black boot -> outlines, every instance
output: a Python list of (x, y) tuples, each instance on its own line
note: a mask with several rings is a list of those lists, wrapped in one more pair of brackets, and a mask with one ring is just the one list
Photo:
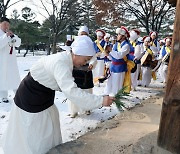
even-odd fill
[(2, 102), (7, 103), (10, 101), (6, 98), (4, 98), (3, 97)]

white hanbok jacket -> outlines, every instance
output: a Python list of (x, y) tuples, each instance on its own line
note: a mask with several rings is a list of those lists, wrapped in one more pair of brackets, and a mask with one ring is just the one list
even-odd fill
[[(17, 63), (15, 48), (15, 47), (19, 47), (21, 44), (21, 39), (17, 36), (15, 34), (13, 38), (12, 38), (6, 35), (6, 33), (0, 29), (0, 91), (12, 90), (16, 90), (18, 87), (20, 83), (20, 77), (18, 68)], [(10, 54), (10, 50), (12, 45), (13, 45), (13, 50), (12, 54)], [(15, 39), (16, 41), (15, 43), (11, 44), (12, 39)]]
[(76, 83), (74, 82), (74, 78), (72, 77), (73, 65), (71, 53), (68, 51), (63, 51), (65, 52), (57, 53), (58, 54), (48, 56), (41, 59), (30, 69), (31, 74), (34, 80), (39, 82), (41, 84), (53, 90), (59, 90), (63, 92), (68, 99), (74, 103), (74, 104), (83, 109), (86, 110), (94, 109), (102, 106), (103, 98), (102, 96), (96, 96), (88, 93), (81, 89), (77, 87)]

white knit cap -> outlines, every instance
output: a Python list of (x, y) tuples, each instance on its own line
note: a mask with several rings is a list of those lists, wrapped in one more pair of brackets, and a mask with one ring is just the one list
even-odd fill
[(110, 38), (110, 34), (108, 33), (106, 33), (104, 37), (104, 39), (109, 38)]
[(73, 42), (71, 46), (72, 50), (72, 51), (75, 55), (88, 56), (93, 56), (97, 53), (96, 52), (94, 48), (94, 45), (91, 39), (89, 39), (91, 38), (85, 35), (81, 35), (83, 36), (78, 36), (76, 37), (74, 42)]
[(135, 41), (138, 37), (138, 34), (133, 30), (131, 31), (130, 32), (130, 36), (129, 40), (131, 41)]
[(89, 31), (87, 26), (81, 26), (78, 32), (78, 34), (79, 36), (81, 32), (86, 32), (89, 36)]

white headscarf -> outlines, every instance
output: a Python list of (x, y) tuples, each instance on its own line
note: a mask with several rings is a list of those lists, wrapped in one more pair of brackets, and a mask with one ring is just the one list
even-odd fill
[(74, 42), (73, 42), (71, 46), (72, 50), (72, 51), (75, 55), (88, 56), (94, 56), (96, 53), (93, 42), (91, 41), (93, 40), (89, 39), (91, 38), (85, 35), (81, 35), (83, 36), (78, 36), (76, 37)]

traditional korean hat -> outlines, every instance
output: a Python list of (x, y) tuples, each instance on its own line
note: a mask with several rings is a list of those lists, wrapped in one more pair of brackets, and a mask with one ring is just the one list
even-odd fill
[(116, 40), (116, 38), (117, 37), (114, 36), (110, 37), (110, 41)]
[(144, 42), (151, 42), (151, 38), (148, 36), (144, 36), (143, 39)]
[(153, 31), (149, 33), (149, 35), (150, 37), (155, 36), (159, 35), (158, 34), (157, 32)]
[(99, 36), (100, 36), (104, 37), (106, 33), (104, 33), (106, 32), (100, 29), (97, 29), (96, 31), (96, 35)]
[(165, 38), (165, 43), (168, 42), (172, 42), (172, 38), (168, 37)]
[(78, 32), (78, 34), (79, 36), (81, 32), (86, 32), (89, 36), (89, 30), (87, 26), (81, 26)]
[(158, 42), (162, 43), (160, 42), (165, 43), (165, 39), (162, 39)]
[(123, 26), (120, 27), (122, 28), (117, 28), (116, 31), (117, 34), (120, 34), (125, 36), (129, 38), (130, 36), (129, 31)]
[(10, 23), (10, 20), (9, 19), (5, 17), (1, 17), (0, 22), (6, 21)]
[(106, 33), (104, 37), (104, 39), (109, 38), (110, 38), (110, 34), (108, 33)]
[(82, 36), (77, 36), (71, 46), (72, 50), (72, 51), (75, 55), (88, 56), (93, 56), (97, 53), (96, 52), (94, 48), (94, 45), (92, 41), (88, 36), (84, 35)]
[(130, 41), (134, 41), (139, 37), (140, 31), (136, 29), (134, 29), (130, 31), (130, 38), (129, 39)]

